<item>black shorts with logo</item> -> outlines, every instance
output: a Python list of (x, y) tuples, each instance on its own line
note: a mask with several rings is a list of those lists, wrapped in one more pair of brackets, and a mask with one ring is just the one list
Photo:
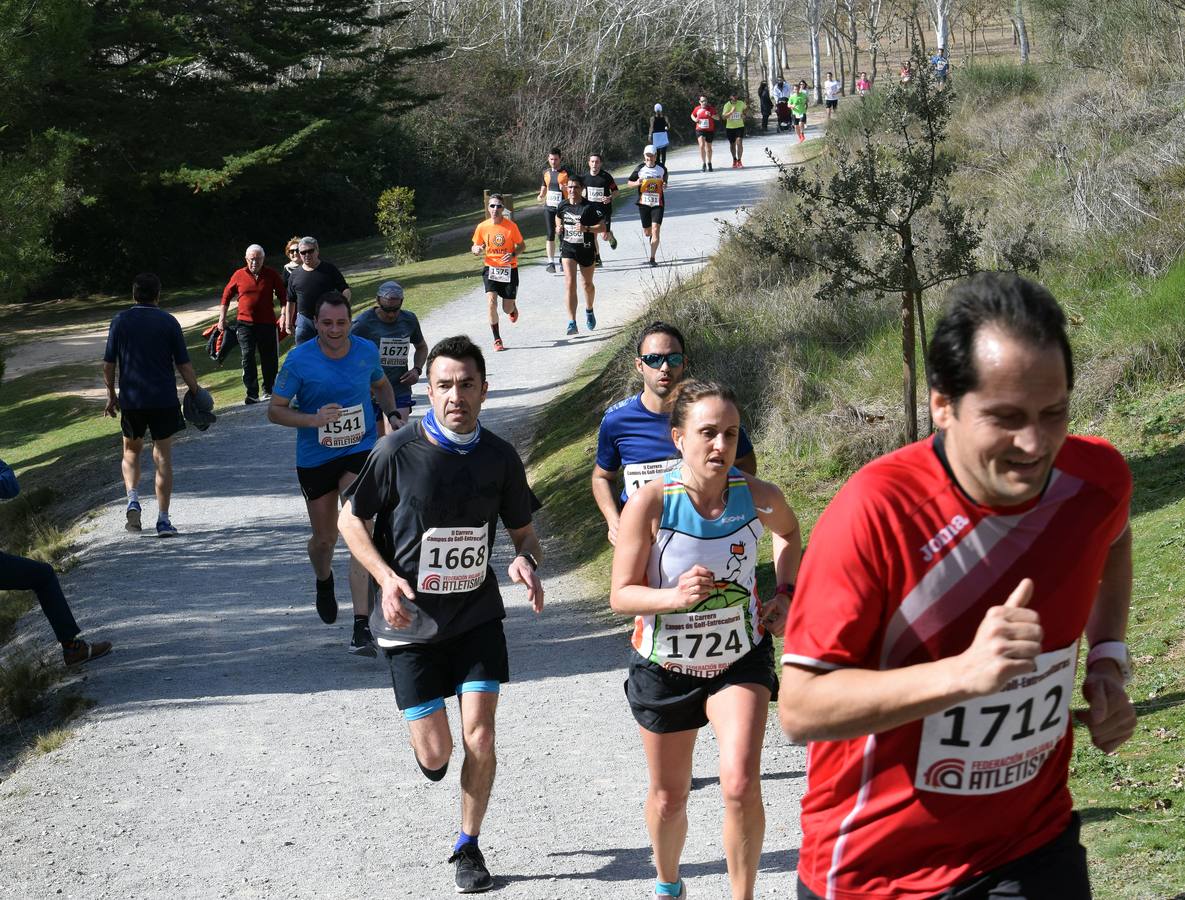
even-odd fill
[(510, 282), (493, 281), (488, 278), (489, 266), (483, 266), (482, 276), (484, 288), (487, 293), (493, 293), (504, 299), (516, 299), (519, 282), (518, 267), (511, 268)]
[(181, 410), (181, 405), (178, 403), (171, 407), (138, 409), (133, 410), (125, 409), (121, 411), (121, 430), (124, 436), (133, 440), (142, 438), (147, 431), (153, 440), (163, 440), (186, 428), (186, 423)]
[(663, 220), (665, 206), (659, 206), (655, 207), (643, 205), (639, 205), (638, 207), (641, 224), (644, 229), (649, 229), (654, 224), (661, 224)]
[(327, 494), (338, 491), (342, 475), (348, 472), (356, 475), (361, 471), (369, 455), (369, 450), (341, 456), (315, 467), (296, 467), (298, 479), (305, 501), (314, 501)]
[(578, 246), (566, 243), (561, 243), (561, 259), (574, 259), (581, 268), (593, 266), (595, 262), (595, 248), (592, 246)]
[(729, 685), (753, 684), (769, 688), (772, 701), (777, 699), (778, 683), (773, 660), (773, 640), (768, 634), (757, 646), (719, 675), (709, 678), (673, 673), (633, 652), (624, 689), (635, 719), (646, 730), (656, 733), (670, 733), (701, 728), (708, 723), (706, 705), (708, 698)]
[(501, 684), (510, 682), (507, 649), (502, 620), (494, 619), (455, 636), (434, 643), (411, 643), (383, 649), (388, 661), (398, 708), (403, 710), (456, 694), (461, 684), (471, 681), (495, 681)]
[[(1086, 852), (1079, 839), (1081, 824), (1080, 816), (1075, 811), (1066, 830), (1050, 842), (1019, 858), (981, 875), (958, 884), (935, 896), (934, 900), (1091, 900), (1092, 895), (1089, 880)], [(797, 884), (797, 900), (824, 900), (799, 880)]]

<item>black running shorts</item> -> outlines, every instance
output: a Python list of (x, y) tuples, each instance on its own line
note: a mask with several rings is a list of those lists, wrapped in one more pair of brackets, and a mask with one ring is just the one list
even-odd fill
[(730, 146), (734, 144), (739, 139), (743, 137), (744, 133), (744, 128), (730, 128), (726, 130), (726, 135)]
[(163, 440), (186, 428), (186, 423), (179, 403), (171, 407), (129, 410), (125, 409), (121, 411), (121, 430), (124, 436), (130, 439), (142, 439), (147, 431), (153, 440)]
[[(997, 898), (1012, 900), (1091, 900), (1086, 851), (1079, 841), (1081, 819), (1075, 811), (1066, 830), (1044, 846), (984, 874), (956, 885), (937, 895), (935, 900), (987, 900)], [(824, 900), (798, 880), (797, 900)], [(1015, 835), (1007, 835), (1008, 840), (1013, 840)]]
[(701, 728), (708, 723), (706, 704), (709, 697), (730, 685), (753, 684), (769, 688), (772, 701), (777, 699), (778, 683), (773, 661), (773, 641), (768, 635), (761, 643), (719, 675), (711, 678), (704, 678), (671, 672), (633, 652), (624, 689), (634, 717), (643, 728), (654, 733), (669, 733)]
[(703, 138), (708, 144), (713, 143), (715, 131), (704, 131), (696, 130), (695, 134), (697, 138)]
[(501, 684), (510, 682), (507, 650), (502, 620), (496, 619), (439, 642), (406, 644), (383, 649), (388, 661), (398, 708), (402, 710), (454, 695), (463, 683), (473, 681), (495, 681)]
[(644, 229), (649, 229), (652, 224), (662, 224), (665, 206), (661, 206), (653, 207), (649, 206), (639, 205), (638, 207), (641, 224)]
[(555, 219), (558, 208), (544, 207), (544, 213), (546, 221), (546, 241), (554, 241), (556, 237), (556, 228)]
[(361, 471), (369, 454), (369, 450), (341, 456), (315, 467), (297, 467), (297, 474), (303, 495), (307, 501), (312, 501), (332, 492), (338, 492), (341, 478), (347, 472), (355, 474)]
[(572, 259), (576, 261), (579, 267), (584, 268), (595, 265), (595, 248), (592, 246), (587, 246), (579, 247), (564, 243), (561, 246), (561, 259)]
[(489, 267), (484, 265), (482, 275), (484, 288), (487, 293), (493, 293), (504, 299), (516, 299), (519, 282), (519, 275), (517, 266), (511, 269), (509, 282), (495, 281), (488, 279)]
[(833, 110), (837, 109), (838, 99), (831, 99), (826, 101), (826, 107)]

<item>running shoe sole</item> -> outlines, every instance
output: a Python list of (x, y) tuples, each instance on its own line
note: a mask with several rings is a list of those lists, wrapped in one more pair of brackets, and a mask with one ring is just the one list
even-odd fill
[(128, 508), (126, 514), (127, 521), (125, 527), (128, 532), (142, 532), (141, 513), (141, 509)]
[(615, 236), (610, 236), (609, 240), (609, 244), (611, 249), (616, 250), (618, 245), (617, 240)]
[(509, 319), (512, 324), (517, 322), (519, 317), (519, 311), (517, 304), (512, 312), (507, 315)]
[(505, 350), (504, 343), (500, 340), (495, 340), (493, 345), (495, 351), (500, 352)]

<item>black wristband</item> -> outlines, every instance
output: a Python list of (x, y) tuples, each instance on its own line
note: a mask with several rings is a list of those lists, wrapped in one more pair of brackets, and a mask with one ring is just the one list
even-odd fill
[(524, 552), (516, 555), (527, 560), (533, 571), (538, 570), (538, 562), (532, 554)]

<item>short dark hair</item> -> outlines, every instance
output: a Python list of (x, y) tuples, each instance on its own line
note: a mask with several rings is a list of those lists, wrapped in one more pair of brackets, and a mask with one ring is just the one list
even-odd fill
[(158, 301), (161, 291), (161, 283), (157, 274), (145, 272), (136, 275), (133, 281), (132, 290), (133, 299), (138, 303), (154, 303)]
[(440, 340), (431, 349), (425, 363), (425, 371), (430, 373), (434, 360), (439, 357), (444, 357), (456, 360), (471, 359), (477, 367), (482, 381), (486, 382), (486, 365), (481, 349), (466, 335), (458, 335)]
[(328, 291), (320, 296), (315, 303), (314, 318), (319, 318), (320, 311), (324, 305), (345, 306), (348, 314), (352, 315), (352, 311), (350, 301), (341, 293), (337, 291)]
[(646, 338), (654, 334), (665, 334), (677, 340), (683, 353), (687, 354), (687, 344), (681, 331), (673, 325), (660, 321), (655, 321), (645, 328), (639, 335), (636, 346), (636, 352), (640, 357), (642, 350), (642, 346)]
[(562, 157), (562, 150), (558, 147), (552, 147), (549, 152), (549, 156), (553, 154)]
[(1065, 327), (1067, 319), (1053, 295), (1041, 285), (1009, 272), (982, 272), (957, 284), (948, 295), (946, 311), (936, 327), (928, 348), (929, 384), (932, 389), (956, 402), (967, 393), (977, 387), (978, 377), (974, 360), (974, 340), (984, 326), (995, 326), (1010, 335), (1039, 347), (1057, 348), (1063, 355), (1068, 389), (1073, 387), (1074, 377), (1072, 354)]
[(596, 157), (600, 159), (604, 158), (602, 152), (598, 150), (594, 150), (589, 153), (590, 158), (592, 157)]
[(729, 388), (719, 383), (688, 379), (679, 384), (676, 388), (671, 402), (670, 415), (670, 422), (673, 427), (684, 428), (688, 411), (699, 400), (710, 397), (717, 397), (732, 404), (740, 413), (740, 405), (734, 392)]
[(567, 180), (567, 184), (579, 184), (582, 188), (586, 185), (583, 177), (579, 175), (571, 175)]

